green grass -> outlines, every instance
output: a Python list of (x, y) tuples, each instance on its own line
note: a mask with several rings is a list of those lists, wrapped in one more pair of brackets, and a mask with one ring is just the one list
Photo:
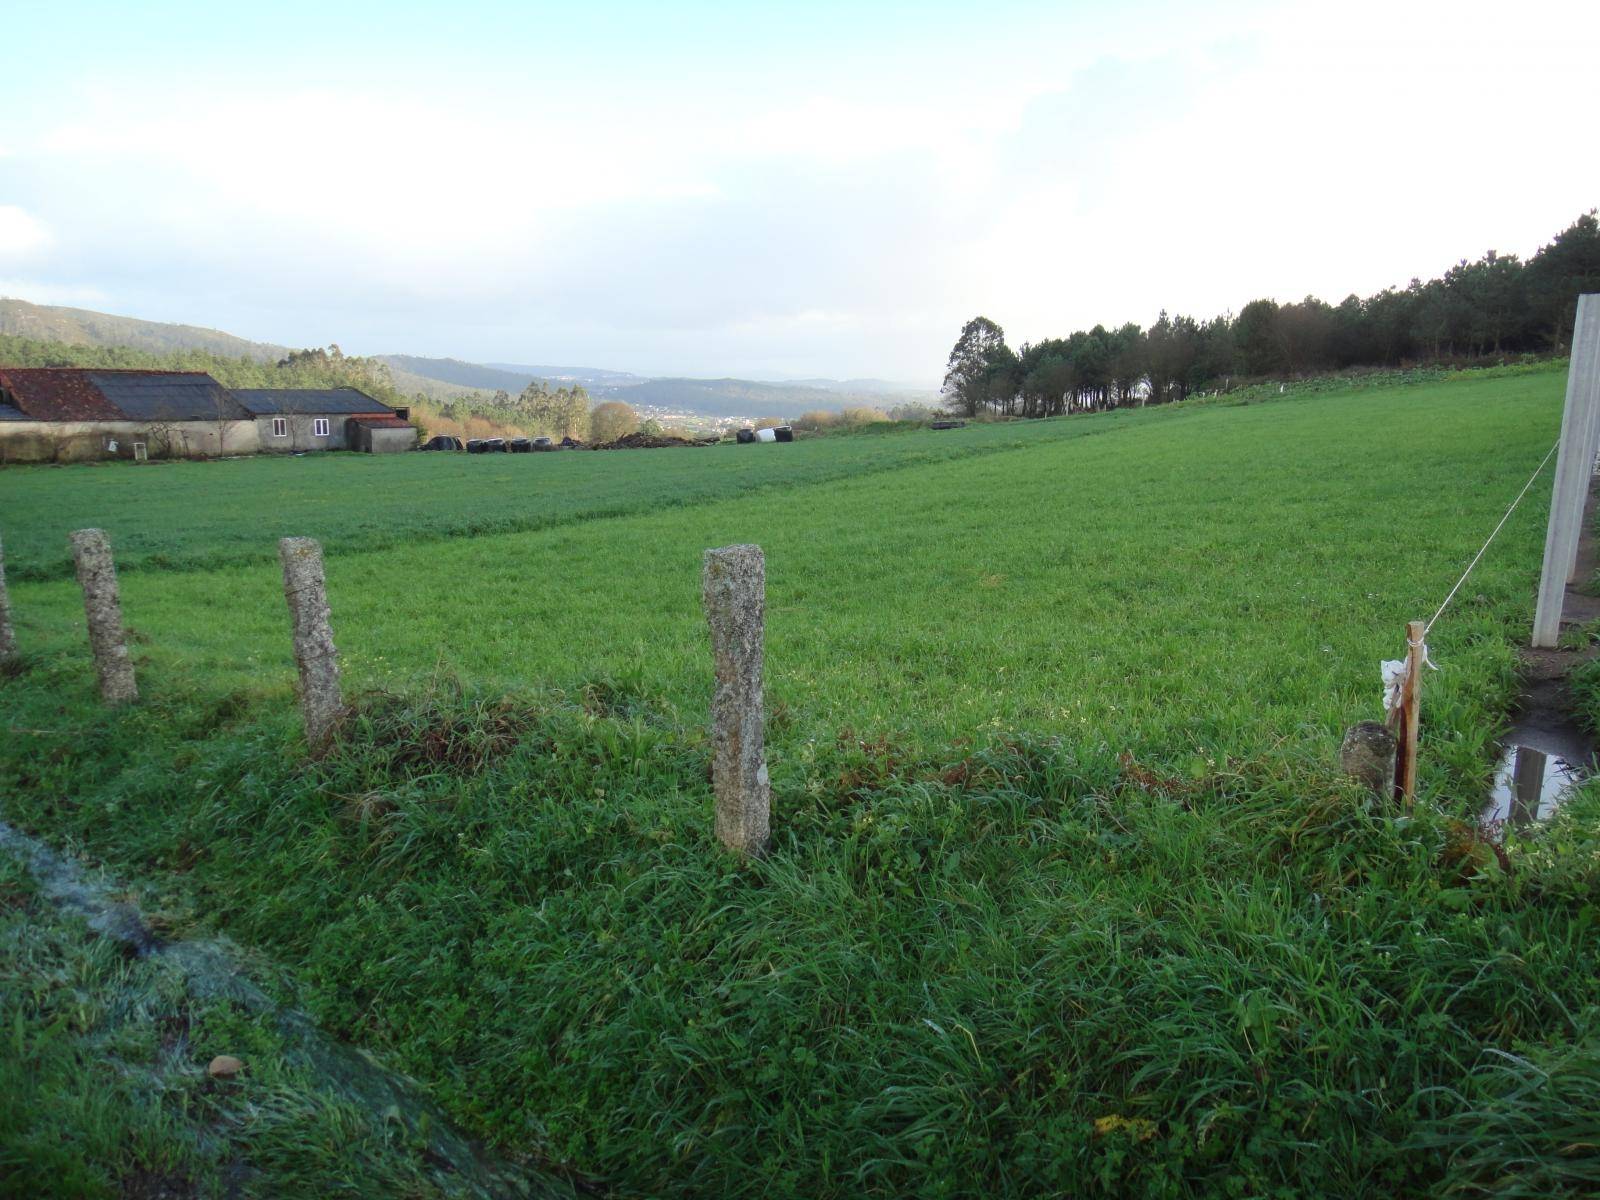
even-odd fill
[[(10, 579), (69, 578), (72, 566), (64, 538), (73, 529), (98, 525), (111, 533), (122, 569), (184, 569), (271, 560), (279, 536), (315, 536), (332, 552), (402, 548), (418, 541), (545, 528), (848, 477), (919, 463), (974, 456), (1040, 441), (1058, 441), (1103, 431), (1108, 422), (976, 426), (951, 432), (916, 431), (893, 437), (810, 439), (787, 445), (636, 452), (569, 452), (516, 455), (414, 454), (386, 458), (350, 454), (244, 458), (220, 462), (0, 468), (0, 501)], [(1155, 414), (1126, 411), (1108, 424), (1137, 423)]]
[[(687, 722), (699, 721), (710, 682), (698, 596), (701, 551), (707, 546), (755, 540), (768, 552), (769, 692), (805, 738), (830, 737), (842, 726), (926, 744), (1009, 729), (1091, 739), (1184, 767), (1323, 741), (1376, 706), (1378, 660), (1400, 654), (1405, 620), (1429, 615), (1553, 438), (1560, 379), (1549, 375), (1105, 421), (1093, 417), (1019, 427), (1020, 448), (703, 503), (677, 503), (667, 486), (683, 463), (740, 459), (741, 450), (536, 457), (529, 470), (560, 462), (633, 473), (660, 463), (654, 512), (518, 534), (422, 541), (376, 553), (327, 552), (334, 621), (350, 679), (359, 687), (403, 688), (440, 667), (481, 687), (578, 690), (597, 679), (638, 691)], [(208, 571), (134, 571), (123, 580), (127, 619), (138, 635), (148, 689), (209, 687), (285, 696), (292, 678), (278, 568), (270, 562)], [(1521, 508), (1438, 632), (1429, 708), (1442, 735), (1433, 759), (1478, 772), (1512, 687), (1508, 640), (1525, 620), (1542, 522), (1538, 503)], [(84, 656), (76, 586), (64, 581), (13, 588), (24, 642), (46, 653)], [(60, 472), (28, 475), (35, 490), (5, 528), (7, 540), (62, 543), (72, 522), (44, 499)], [(390, 472), (410, 486), (428, 458), (324, 461), (324, 469)], [(885, 441), (839, 439), (745, 453), (819, 452)], [(274, 534), (302, 528), (277, 517), (248, 546), (271, 556)], [(135, 487), (163, 488), (159, 473), (122, 469)], [(924, 432), (889, 441), (913, 447), (951, 435)], [(212, 543), (177, 530), (196, 544), (178, 557), (205, 557)], [(292, 479), (306, 463), (262, 463)], [(132, 515), (155, 507), (141, 499), (121, 506)]]
[[(141, 958), (52, 907), (17, 860), (0, 851), (0, 1006), (6, 1050), (0, 1057), (0, 1196), (13, 1197), (70, 1196), (76, 1198), (227, 1196), (247, 1197), (334, 1196), (441, 1200), (476, 1195), (454, 1176), (431, 1169), (424, 1144), (396, 1115), (360, 1104), (301, 1049), (273, 1014), (253, 1011), (233, 998), (204, 993), (185, 977), (180, 964), (161, 954)], [(206, 1064), (223, 1052), (242, 1059), (244, 1072), (229, 1081), (208, 1078)], [(545, 1191), (535, 1176), (520, 1181), (530, 1194), (569, 1194), (565, 1189)]]
[[(308, 764), (297, 741), (280, 585), (268, 556), (273, 533), (228, 510), (226, 535), (176, 534), (170, 560), (233, 564), (130, 572), (123, 586), (147, 700), (122, 714), (96, 708), (72, 585), (44, 579), (12, 589), (29, 669), (5, 684), (7, 812), (147, 877), (174, 910), (271, 951), (303, 980), (316, 1016), (424, 1079), (452, 1114), (505, 1148), (545, 1156), (624, 1195), (1544, 1195), (1592, 1191), (1596, 1147), (1564, 1133), (1582, 1125), (1600, 1020), (1596, 799), (1588, 792), (1557, 826), (1495, 854), (1471, 833), (1514, 684), (1512, 643), (1525, 637), (1543, 527), (1543, 489), (1514, 517), (1431, 639), (1441, 671), (1426, 682), (1422, 805), (1403, 818), (1354, 794), (1330, 769), (1341, 728), (1379, 709), (1378, 659), (1398, 655), (1405, 620), (1428, 616), (1556, 435), (1561, 376), (1529, 375), (973, 431), (990, 452), (950, 454), (935, 434), (798, 444), (782, 489), (708, 495), (679, 462), (734, 463), (739, 452), (568, 457), (597, 490), (631, 481), (630, 516), (580, 519), (577, 496), (553, 528), (441, 540), (415, 490), (415, 461), (360, 463), (379, 497), (408, 488), (414, 544), (328, 554), (333, 617), (353, 690), (370, 690), (333, 756)], [(701, 549), (747, 539), (767, 548), (774, 853), (740, 868), (711, 845), (704, 722), (711, 672), (697, 597)], [(3, 533), (50, 545), (78, 518), (48, 504), (60, 471), (23, 475)], [(902, 454), (845, 471), (827, 455), (860, 443)], [(127, 471), (139, 488), (161, 488), (163, 473)], [(487, 521), (519, 501), (484, 498)], [(260, 465), (300, 480), (301, 462)]]

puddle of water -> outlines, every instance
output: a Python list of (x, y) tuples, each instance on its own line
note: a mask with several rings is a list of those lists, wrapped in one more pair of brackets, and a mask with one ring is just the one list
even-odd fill
[(1585, 770), (1567, 759), (1528, 745), (1507, 745), (1497, 766), (1489, 801), (1480, 818), (1485, 825), (1520, 828), (1549, 818), (1577, 784), (1588, 776)]

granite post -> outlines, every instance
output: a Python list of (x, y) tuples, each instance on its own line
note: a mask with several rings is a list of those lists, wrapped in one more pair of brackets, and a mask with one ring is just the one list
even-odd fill
[(713, 782), (716, 800), (715, 831), (723, 845), (745, 856), (760, 856), (767, 848), (770, 824), (770, 785), (764, 758), (763, 664), (764, 648), (764, 555), (759, 545), (737, 545), (706, 551), (704, 559), (703, 598), (715, 661), (715, 688), (712, 705), (713, 747)]
[(298, 670), (301, 702), (307, 744), (315, 754), (326, 748), (343, 713), (338, 657), (331, 629), (321, 546), (310, 538), (283, 538), (279, 542), (285, 593), (292, 620), (294, 656)]
[(3, 542), (0, 542), (0, 666), (17, 659), (17, 648), (10, 610), (9, 599), (5, 576)]
[(96, 528), (74, 531), (70, 536), (77, 578), (83, 593), (89, 639), (98, 677), (101, 697), (106, 704), (116, 706), (137, 701), (139, 694), (124, 632), (117, 579), (110, 543), (105, 532)]

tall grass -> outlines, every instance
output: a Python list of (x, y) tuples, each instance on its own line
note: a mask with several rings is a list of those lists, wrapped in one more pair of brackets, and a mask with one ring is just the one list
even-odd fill
[(526, 430), (515, 424), (496, 421), (482, 416), (470, 414), (464, 417), (447, 417), (439, 405), (418, 398), (411, 401), (411, 419), (418, 425), (423, 439), (444, 435), (454, 436), (465, 440), (476, 439), (528, 437)]

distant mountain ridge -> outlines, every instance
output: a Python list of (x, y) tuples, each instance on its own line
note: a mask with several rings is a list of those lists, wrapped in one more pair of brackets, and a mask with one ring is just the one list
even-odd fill
[(734, 379), (659, 378), (619, 387), (598, 387), (592, 390), (595, 395), (626, 402), (636, 408), (654, 408), (685, 411), (713, 417), (796, 417), (807, 411), (839, 407), (843, 398), (838, 394), (817, 388)]
[(510, 372), (525, 373), (536, 378), (575, 382), (582, 384), (587, 388), (590, 384), (618, 386), (636, 382), (643, 382), (649, 377), (621, 371), (587, 367), (572, 367), (499, 363), (491, 363), (487, 366)]
[(213, 329), (181, 324), (156, 322), (62, 306), (39, 305), (19, 299), (0, 297), (0, 334), (75, 345), (124, 346), (152, 352), (198, 350), (222, 357), (245, 358), (265, 362), (277, 361), (291, 352), (288, 347), (252, 341)]
[[(480, 364), (451, 358), (390, 354), (373, 356), (386, 365), (398, 391), (442, 401), (465, 393), (483, 399), (499, 389), (516, 395), (538, 378), (557, 385), (581, 384), (596, 400), (621, 399), (637, 408), (723, 418), (795, 417), (806, 411), (911, 401), (932, 402), (934, 391), (877, 379), (764, 381), (729, 378), (648, 377), (601, 368), (499, 363)], [(222, 357), (274, 363), (291, 353), (291, 347), (253, 341), (217, 330), (184, 324), (154, 322), (71, 307), (42, 305), (0, 296), (0, 334), (79, 346), (122, 346), (150, 352), (199, 351)]]
[(377, 357), (391, 369), (464, 388), (490, 391), (503, 390), (513, 394), (520, 393), (537, 376), (533, 373), (495, 367), (449, 358), (432, 358), (400, 354), (388, 354)]
[(560, 384), (578, 384), (591, 391), (598, 387), (613, 387), (645, 382), (647, 378), (629, 373), (596, 368), (502, 363), (479, 364), (451, 358), (433, 358), (400, 354), (377, 356), (391, 367), (419, 376), (464, 387), (519, 392), (537, 379)]
[(779, 386), (815, 388), (826, 391), (862, 395), (878, 394), (896, 396), (917, 396), (937, 391), (933, 385), (891, 381), (875, 378), (863, 378), (840, 380), (825, 378), (809, 378), (805, 379), (767, 380), (758, 381)]

